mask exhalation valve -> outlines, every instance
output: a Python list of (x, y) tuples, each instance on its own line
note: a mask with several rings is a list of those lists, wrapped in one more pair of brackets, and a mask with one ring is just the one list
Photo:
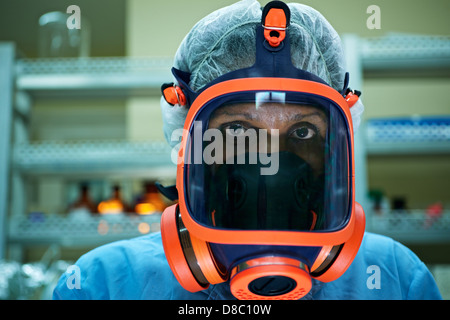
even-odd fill
[(230, 285), (232, 294), (237, 298), (241, 300), (294, 300), (302, 298), (311, 290), (312, 284), (307, 266), (298, 260), (290, 258), (269, 256), (249, 260), (240, 264), (232, 269)]
[(289, 277), (281, 276), (267, 276), (256, 279), (249, 283), (248, 288), (251, 292), (257, 295), (264, 296), (277, 296), (285, 294), (292, 291), (297, 285), (295, 280)]

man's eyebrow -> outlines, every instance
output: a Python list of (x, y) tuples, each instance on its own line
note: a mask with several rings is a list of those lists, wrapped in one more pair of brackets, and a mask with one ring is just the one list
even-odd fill
[(228, 110), (218, 110), (212, 115), (215, 117), (223, 116), (223, 115), (227, 116), (238, 117), (238, 116), (242, 117), (247, 120), (254, 120), (259, 118), (257, 114), (244, 112), (236, 111), (238, 112), (231, 112)]
[[(225, 116), (237, 117), (241, 117), (247, 120), (259, 120), (260, 118), (259, 114), (236, 111), (234, 112), (229, 110), (223, 109), (225, 110), (217, 110), (214, 115), (214, 117)], [(289, 121), (300, 121), (306, 118), (318, 116), (321, 120), (325, 122), (327, 121), (326, 117), (322, 112), (318, 111), (315, 112), (306, 114), (296, 114), (289, 118)]]
[(305, 118), (317, 116), (322, 119), (322, 121), (326, 122), (327, 120), (326, 116), (321, 112), (319, 111), (317, 111), (312, 113), (306, 114), (296, 114), (293, 118), (292, 116), (292, 120), (297, 121), (303, 120)]

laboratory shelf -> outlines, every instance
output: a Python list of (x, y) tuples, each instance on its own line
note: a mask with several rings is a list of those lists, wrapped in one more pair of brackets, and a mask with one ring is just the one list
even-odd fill
[(14, 167), (24, 173), (29, 174), (59, 174), (102, 173), (114, 173), (123, 172), (130, 173), (133, 171), (140, 172), (149, 168), (158, 169), (166, 168), (174, 170), (175, 165), (171, 160), (171, 149), (166, 141), (125, 141), (115, 140), (107, 141), (103, 140), (97, 141), (93, 140), (91, 141), (44, 141), (32, 143), (15, 144), (13, 147), (12, 162)]
[(142, 236), (146, 234), (160, 231), (160, 219), (161, 215), (157, 213), (149, 215), (125, 214), (115, 214), (95, 215), (83, 214), (71, 215), (33, 213), (26, 216), (14, 216), (9, 219), (8, 238), (8, 242), (12, 244), (29, 245), (51, 245), (53, 244), (64, 247), (72, 247), (95, 246), (114, 241)]
[(361, 59), (362, 66), (365, 71), (380, 70), (389, 70), (410, 69), (416, 70), (421, 69), (440, 69), (450, 67), (450, 36), (439, 36), (396, 33), (389, 33), (385, 36), (381, 37), (366, 38), (362, 41), (360, 41)]
[[(429, 116), (393, 117), (367, 120), (363, 126), (365, 135), (364, 144), (367, 156), (392, 156), (405, 155), (410, 156), (446, 154), (450, 154), (450, 116)], [(367, 231), (382, 234), (393, 238), (401, 242), (417, 244), (422, 243), (450, 243), (450, 211), (444, 210), (441, 216), (436, 220), (426, 215), (426, 210), (407, 210), (403, 211), (391, 211), (378, 214), (371, 212), (368, 216)]]
[(441, 154), (450, 153), (450, 117), (446, 116), (439, 117), (419, 117), (372, 119), (365, 122), (366, 150), (369, 155), (384, 154), (394, 155), (399, 154)]
[(376, 233), (388, 236), (403, 243), (409, 244), (432, 243), (450, 243), (450, 210), (444, 210), (439, 217), (431, 217), (426, 214), (425, 210), (393, 210), (379, 214), (371, 214), (369, 218), (371, 227), (370, 231)]
[(114, 97), (121, 96), (125, 97), (154, 94), (155, 89), (159, 89), (162, 83), (172, 80), (170, 72), (172, 64), (172, 59), (166, 58), (136, 58), (128, 57), (94, 58), (59, 58), (21, 59), (16, 62), (16, 90), (26, 91), (34, 97), (54, 97), (75, 98), (95, 96), (105, 96)]

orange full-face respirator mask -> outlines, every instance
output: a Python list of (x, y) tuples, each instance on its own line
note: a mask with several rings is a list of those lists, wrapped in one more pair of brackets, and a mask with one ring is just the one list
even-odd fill
[(256, 29), (256, 61), (253, 66), (224, 74), (196, 92), (188, 86), (190, 74), (173, 68), (178, 85), (168, 84), (162, 86), (163, 95), (169, 104), (179, 104), (189, 108), (178, 155), (176, 189), (161, 187), (163, 193), (175, 192), (178, 203), (167, 208), (162, 215), (161, 228), (164, 250), (170, 266), (176, 278), (185, 289), (194, 292), (206, 289), (209, 285), (229, 281), (231, 292), (237, 299), (300, 299), (310, 291), (313, 278), (323, 282), (333, 281), (342, 275), (353, 261), (362, 241), (365, 225), (364, 211), (354, 199), (353, 128), (350, 109), (359, 96), (347, 88), (348, 74), (342, 91), (338, 92), (317, 76), (292, 66), (289, 39), (290, 10), (283, 2), (273, 1), (264, 7), (261, 24)]

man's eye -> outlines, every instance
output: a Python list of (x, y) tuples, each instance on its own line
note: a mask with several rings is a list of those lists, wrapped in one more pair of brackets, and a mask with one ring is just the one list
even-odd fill
[(316, 131), (312, 128), (305, 126), (303, 126), (299, 128), (295, 130), (294, 129), (293, 135), (295, 138), (304, 140), (313, 138), (316, 134)]
[(245, 127), (240, 124), (232, 124), (225, 126), (225, 129), (227, 133), (228, 134), (236, 136), (240, 135), (245, 133)]

